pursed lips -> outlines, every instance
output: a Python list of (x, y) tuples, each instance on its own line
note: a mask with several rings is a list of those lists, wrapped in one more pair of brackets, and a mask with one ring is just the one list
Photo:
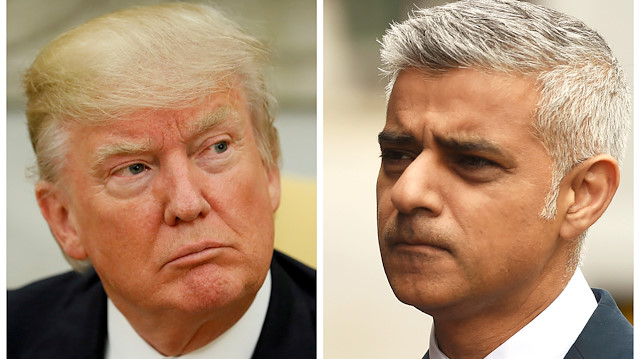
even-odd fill
[(385, 233), (384, 238), (385, 241), (390, 248), (401, 248), (405, 247), (418, 249), (431, 247), (433, 249), (451, 252), (451, 243), (447, 238), (441, 235), (433, 233), (431, 230), (427, 233), (423, 233), (424, 231), (419, 232), (412, 229), (400, 229), (396, 227), (395, 230)]
[(389, 244), (393, 247), (403, 246), (416, 247), (430, 247), (442, 250), (449, 251), (449, 247), (439, 241), (435, 241), (428, 237), (418, 237), (420, 238), (412, 237), (408, 238), (400, 237), (388, 237), (387, 240)]
[(231, 247), (222, 243), (207, 241), (186, 245), (180, 248), (170, 258), (163, 266), (164, 267), (171, 264), (178, 265), (182, 264), (187, 265), (200, 260), (204, 260), (208, 258), (210, 254), (214, 254), (213, 250)]
[(411, 223), (400, 221), (400, 223), (395, 223), (384, 231), (383, 238), (384, 240), (390, 248), (397, 247), (431, 247), (435, 249), (443, 250), (451, 252), (451, 242), (446, 236), (441, 234), (430, 228), (414, 228)]

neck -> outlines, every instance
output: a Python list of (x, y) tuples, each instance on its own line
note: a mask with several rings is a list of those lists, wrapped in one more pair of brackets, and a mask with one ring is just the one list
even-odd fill
[(115, 305), (127, 319), (136, 332), (150, 345), (157, 351), (166, 356), (176, 356), (186, 354), (205, 346), (217, 338), (233, 326), (248, 310), (255, 297), (253, 296), (236, 302), (223, 308), (218, 308), (214, 311), (192, 312), (187, 313), (177, 310), (143, 311), (137, 309), (119, 305), (117, 301), (112, 299)]
[(566, 276), (564, 268), (561, 275), (549, 275), (541, 278), (537, 281), (521, 288), (516, 295), (512, 295), (482, 306), (474, 305), (470, 308), (452, 308), (436, 313), (432, 313), (435, 333), (440, 350), (452, 359), (484, 358), (530, 322), (550, 305), (560, 294), (572, 276)]

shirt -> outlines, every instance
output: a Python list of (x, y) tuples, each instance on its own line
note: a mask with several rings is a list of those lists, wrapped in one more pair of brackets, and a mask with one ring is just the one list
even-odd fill
[[(597, 306), (597, 302), (579, 267), (575, 272), (567, 285), (557, 298), (542, 312), (524, 327), (488, 355), (484, 359), (502, 359), (513, 358), (524, 359), (554, 358), (563, 359), (584, 328)], [(432, 327), (430, 341), (429, 355), (430, 359), (450, 359), (439, 350), (435, 336), (435, 327)]]
[[(187, 354), (178, 357), (183, 359), (221, 358), (232, 359), (250, 359), (258, 341), (267, 312), (271, 290), (271, 274), (269, 270), (265, 280), (258, 292), (252, 304), (242, 317), (230, 328), (220, 336), (205, 346)], [(105, 353), (105, 359), (124, 359), (128, 358), (143, 359), (153, 359), (168, 358), (157, 351), (142, 338), (136, 332), (124, 316), (109, 299), (107, 309), (108, 340)]]

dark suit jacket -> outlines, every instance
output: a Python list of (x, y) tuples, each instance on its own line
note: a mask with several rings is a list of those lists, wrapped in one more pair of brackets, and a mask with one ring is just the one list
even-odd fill
[[(633, 359), (633, 327), (622, 314), (610, 294), (604, 290), (601, 289), (591, 288), (598, 303), (597, 307), (581, 333), (565, 357), (566, 359)], [(428, 351), (422, 359), (429, 359)]]
[(593, 288), (592, 290), (598, 302), (598, 306), (585, 326), (585, 327), (565, 357), (565, 359), (622, 359), (633, 358), (633, 327), (622, 314), (610, 294), (604, 290)]
[[(20, 289), (8, 291), (7, 330), (7, 358), (45, 358), (49, 359), (66, 358), (103, 358), (107, 336), (107, 297), (96, 273), (92, 271), (86, 274), (70, 272), (37, 282)], [(257, 359), (316, 358), (316, 288), (315, 271), (275, 250), (271, 265), (272, 285), (270, 300), (264, 324), (252, 358)]]

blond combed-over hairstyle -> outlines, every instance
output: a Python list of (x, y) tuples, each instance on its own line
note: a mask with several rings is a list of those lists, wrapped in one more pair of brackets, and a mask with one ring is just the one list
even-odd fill
[[(64, 125), (72, 121), (88, 124), (101, 124), (124, 119), (138, 111), (160, 109), (183, 109), (216, 93), (224, 93), (234, 88), (241, 88), (247, 96), (253, 128), (263, 162), (266, 167), (277, 166), (280, 156), (278, 135), (273, 123), (273, 110), (275, 102), (266, 80), (270, 54), (264, 44), (244, 31), (239, 25), (211, 6), (191, 3), (169, 3), (158, 5), (125, 9), (96, 18), (63, 34), (48, 44), (39, 54), (24, 75), (24, 85), (27, 98), (26, 112), (30, 137), (37, 159), (37, 176), (41, 181), (58, 182), (63, 181), (62, 169), (65, 161), (67, 132)], [(88, 261), (77, 261), (66, 257), (75, 269), (80, 270), (89, 266)]]
[(631, 94), (621, 67), (603, 38), (578, 19), (548, 8), (517, 0), (465, 0), (437, 7), (414, 11), (406, 21), (392, 24), (381, 41), (382, 73), (388, 77), (387, 96), (389, 96), (399, 72), (405, 69), (415, 68), (434, 75), (458, 68), (470, 68), (482, 71), (519, 74), (534, 79), (539, 93), (539, 100), (536, 110), (535, 132), (551, 156), (554, 164), (551, 187), (540, 215), (548, 219), (555, 217), (560, 181), (575, 165), (598, 154), (610, 154), (620, 163), (623, 156), (631, 119)]

